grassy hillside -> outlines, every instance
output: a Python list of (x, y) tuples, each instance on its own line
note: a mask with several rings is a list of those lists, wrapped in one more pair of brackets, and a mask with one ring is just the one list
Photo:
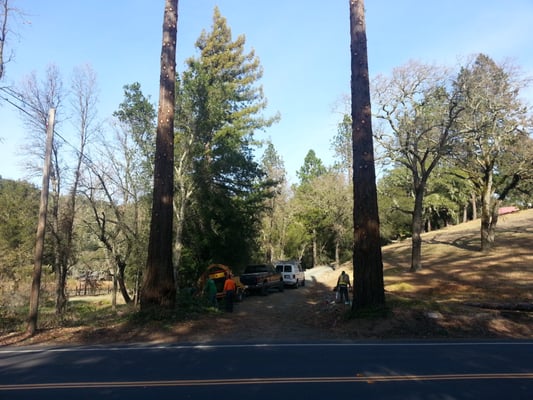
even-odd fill
[(423, 270), (414, 274), (409, 272), (411, 250), (409, 241), (384, 247), (383, 254), (387, 290), (399, 294), (415, 293), (419, 296), (427, 296), (438, 300), (460, 302), (464, 301), (506, 303), (533, 302), (533, 210), (527, 210), (501, 216), (497, 228), (495, 247), (489, 254), (480, 253), (480, 220), (473, 221), (422, 235)]
[(490, 254), (480, 253), (480, 220), (473, 221), (433, 232), (423, 234), (422, 256), (424, 269), (416, 273), (409, 272), (411, 251), (410, 240), (383, 247), (384, 276), (387, 301), (392, 313), (391, 317), (370, 323), (361, 321), (346, 323), (343, 328), (355, 336), (395, 337), (399, 336), (452, 337), (512, 337), (533, 338), (533, 246), (533, 210), (526, 210), (500, 217), (497, 228), (495, 247)]

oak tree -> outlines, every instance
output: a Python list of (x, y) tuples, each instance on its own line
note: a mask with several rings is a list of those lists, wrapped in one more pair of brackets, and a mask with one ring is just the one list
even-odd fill
[(411, 177), (414, 204), (410, 212), (412, 219), (411, 229), (412, 241), (411, 272), (422, 269), (421, 251), (422, 243), (421, 234), (424, 227), (424, 198), (430, 176), (443, 158), (449, 155), (458, 136), (455, 123), (461, 111), (454, 93), (450, 90), (451, 80), (447, 71), (442, 68), (412, 61), (404, 66), (394, 69), (391, 77), (378, 76), (375, 81), (374, 88), (375, 101), (378, 106), (377, 117), (385, 121), (386, 129), (377, 138), (384, 150), (387, 157), (395, 164), (406, 168)]
[(533, 165), (530, 134), (532, 123), (530, 111), (521, 99), (520, 93), (527, 85), (527, 80), (521, 79), (519, 72), (511, 65), (497, 63), (486, 55), (480, 54), (461, 70), (454, 85), (464, 112), (456, 125), (463, 133), (462, 140), (456, 151), (456, 161), (460, 168), (464, 170), (476, 188), (481, 200), (481, 251), (490, 251), (494, 243), (499, 207), (512, 190), (516, 190), (519, 186), (532, 178), (531, 173)]

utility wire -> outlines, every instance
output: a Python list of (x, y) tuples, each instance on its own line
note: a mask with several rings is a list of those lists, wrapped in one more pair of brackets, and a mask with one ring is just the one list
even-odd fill
[[(0, 96), (0, 98), (4, 100), (11, 105), (35, 121), (35, 116), (33, 115), (26, 109), (11, 99), (12, 98), (26, 107), (31, 109), (35, 112), (40, 113), (41, 111), (26, 101), (21, 94), (7, 87), (0, 87), (0, 91), (4, 92), (9, 98), (5, 96)], [(79, 156), (81, 155), (83, 164), (95, 173), (104, 177), (119, 187), (121, 186), (114, 178), (104, 171), (99, 171), (94, 161), (87, 155), (80, 152), (77, 147), (72, 144), (62, 135), (58, 131), (54, 129), (54, 135), (73, 150)], [(41, 123), (41, 120), (36, 122)]]
[[(17, 104), (9, 98), (4, 96), (0, 96), (5, 101), (13, 106), (33, 119), (35, 117), (29, 113), (26, 109)], [(26, 102), (20, 97), (12, 93), (12, 91), (7, 88), (2, 87), (0, 90), (1, 91), (14, 98), (21, 103), (31, 108), (33, 108), (31, 105)]]

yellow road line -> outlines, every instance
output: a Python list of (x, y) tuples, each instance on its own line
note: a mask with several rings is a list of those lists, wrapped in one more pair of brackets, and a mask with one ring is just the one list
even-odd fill
[(221, 379), (174, 380), (146, 381), (75, 382), (42, 383), (26, 384), (16, 384), (0, 385), (0, 391), (29, 390), (68, 389), (91, 388), (120, 388), (143, 387), (168, 387), (191, 386), (236, 385), (267, 384), (293, 384), (316, 383), (369, 383), (384, 382), (417, 381), (460, 380), (490, 380), (513, 379), (533, 379), (533, 373), (496, 373), (494, 374), (448, 374), (426, 375), (366, 375), (360, 374), (356, 376), (338, 377), (310, 377), (268, 378)]

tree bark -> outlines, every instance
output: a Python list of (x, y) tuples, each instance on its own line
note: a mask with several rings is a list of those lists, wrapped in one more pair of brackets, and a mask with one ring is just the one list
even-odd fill
[(176, 182), (176, 191), (174, 198), (175, 227), (174, 252), (174, 277), (176, 285), (179, 277), (179, 269), (181, 262), (183, 247), (183, 233), (187, 208), (194, 189), (187, 172), (191, 170), (191, 158), (190, 149), (193, 145), (194, 139), (194, 135), (190, 135), (183, 147), (182, 154), (175, 161), (174, 171)]
[(7, 34), (9, 30), (8, 27), (8, 15), (13, 10), (9, 6), (9, 0), (3, 0), (0, 2), (0, 6), (2, 9), (2, 18), (0, 21), (0, 82), (4, 76), (5, 66), (5, 61), (4, 52)]
[(52, 149), (55, 115), (55, 109), (50, 109), (47, 128), (47, 133), (45, 157), (43, 169), (43, 175), (40, 204), (39, 217), (36, 240), (35, 251), (35, 259), (32, 283), (30, 297), (30, 308), (27, 329), (27, 333), (33, 337), (37, 329), (38, 312), (40, 289), (42, 270), (42, 261), (44, 249), (44, 242), (46, 226), (48, 202), (50, 169), (51, 165), (51, 153)]
[(422, 269), (421, 256), (422, 240), (421, 235), (423, 227), (423, 189), (426, 184), (420, 184), (415, 187), (415, 202), (413, 210), (412, 223), (412, 248), (411, 265), (410, 269), (412, 273)]
[(493, 203), (492, 198), (492, 171), (487, 169), (486, 175), (484, 179), (484, 183), (481, 195), (481, 252), (490, 252), (494, 241), (494, 230), (492, 227), (492, 219), (493, 213), (491, 207)]
[(355, 291), (353, 309), (385, 305), (382, 257), (380, 239), (373, 145), (367, 49), (366, 29), (363, 0), (350, 0), (351, 65), (352, 129), (354, 207), (353, 211), (354, 227), (354, 248), (353, 255), (354, 277), (354, 285)]
[(472, 212), (472, 220), (476, 220), (477, 218), (477, 207), (476, 196), (475, 192), (472, 192), (471, 196)]
[(174, 129), (175, 95), (176, 49), (178, 12), (178, 0), (166, 0), (165, 5), (161, 59), (160, 86), (154, 174), (154, 180), (152, 212), (146, 269), (141, 292), (141, 309), (146, 310), (159, 307), (170, 309), (174, 307), (176, 290), (174, 280), (172, 257), (173, 220), (174, 158)]
[(313, 267), (318, 265), (318, 259), (317, 261), (318, 256), (317, 243), (317, 234), (316, 229), (313, 229), (312, 236), (313, 234), (312, 241), (312, 253)]
[(118, 273), (116, 279), (122, 296), (126, 304), (131, 304), (133, 300), (131, 298), (127, 290), (125, 282), (125, 276), (126, 262), (120, 259), (119, 255), (118, 257), (115, 257), (116, 269)]
[(340, 243), (338, 238), (336, 238), (335, 243), (335, 263), (336, 267), (339, 267), (340, 265)]

